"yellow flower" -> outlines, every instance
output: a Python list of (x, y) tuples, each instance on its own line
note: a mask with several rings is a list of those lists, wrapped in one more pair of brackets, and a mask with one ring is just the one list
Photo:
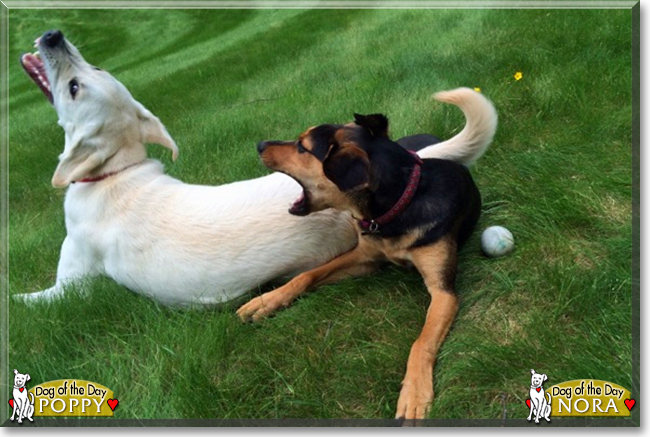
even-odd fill
[(519, 81), (523, 76), (522, 72), (516, 72), (514, 76), (514, 79), (517, 81)]
[(475, 87), (474, 90), (475, 91), (479, 93), (481, 93), (481, 91), (480, 87)]

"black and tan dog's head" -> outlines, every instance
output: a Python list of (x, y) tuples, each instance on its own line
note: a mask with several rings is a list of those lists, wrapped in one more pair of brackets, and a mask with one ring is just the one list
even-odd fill
[(355, 114), (355, 122), (344, 125), (325, 124), (310, 128), (299, 136), (296, 141), (263, 141), (258, 144), (258, 151), (263, 162), (270, 169), (284, 173), (295, 179), (303, 187), (303, 193), (288, 211), (295, 215), (305, 215), (331, 207), (356, 211), (359, 195), (368, 190), (372, 183), (371, 167), (367, 151), (374, 141), (388, 138), (388, 119), (379, 113), (366, 116)]

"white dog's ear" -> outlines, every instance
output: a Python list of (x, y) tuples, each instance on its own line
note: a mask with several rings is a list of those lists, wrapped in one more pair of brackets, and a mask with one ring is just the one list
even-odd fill
[(546, 381), (548, 379), (546, 374), (542, 374), (543, 378), (543, 381)]
[(82, 179), (90, 173), (94, 169), (103, 163), (105, 159), (103, 158), (101, 153), (95, 151), (95, 153), (63, 159), (59, 164), (52, 179), (52, 185), (56, 188), (64, 188), (73, 182)]
[(107, 154), (111, 153), (99, 144), (90, 144), (95, 134), (102, 126), (90, 126), (84, 131), (75, 132), (74, 137), (70, 140), (66, 139), (66, 146), (64, 152), (60, 157), (60, 161), (54, 174), (52, 181), (52, 185), (57, 188), (62, 188), (66, 187), (73, 182), (88, 176), (91, 171), (99, 166), (108, 158)]
[(179, 151), (177, 146), (160, 120), (142, 105), (137, 101), (137, 106), (138, 116), (141, 122), (141, 126), (142, 142), (158, 144), (171, 150), (172, 152), (172, 160), (175, 161), (177, 159)]
[(31, 378), (29, 374), (25, 374), (26, 380), (25, 378), (25, 382), (29, 381)]
[(14, 374), (17, 375), (18, 373), (17, 369), (14, 369)]
[(533, 374), (534, 376), (535, 373), (534, 369), (531, 369), (531, 374)]

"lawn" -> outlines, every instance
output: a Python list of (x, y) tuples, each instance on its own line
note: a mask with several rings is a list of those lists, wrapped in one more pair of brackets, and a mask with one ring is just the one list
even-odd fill
[[(501, 120), (492, 147), (471, 170), (485, 202), (478, 228), (461, 252), (457, 285), (461, 310), (439, 355), (435, 371), (436, 399), (429, 417), (444, 419), (493, 419), (526, 417), (530, 368), (549, 375), (549, 385), (578, 378), (602, 379), (632, 389), (632, 142), (631, 10), (10, 10), (9, 19), (9, 123), (9, 294), (37, 291), (54, 285), (59, 249), (64, 237), (63, 193), (49, 184), (65, 139), (54, 110), (18, 65), (19, 57), (45, 29), (60, 28), (90, 62), (112, 72), (132, 94), (162, 120), (180, 148), (180, 159), (173, 164), (167, 150), (151, 145), (149, 155), (164, 162), (168, 173), (188, 183), (216, 185), (268, 174), (257, 158), (255, 144), (262, 139), (291, 139), (310, 125), (350, 122), (353, 113), (386, 113), (394, 138), (424, 131), (447, 139), (462, 129), (465, 120), (459, 110), (432, 101), (432, 93), (461, 86), (478, 87), (495, 104)], [(418, 273), (394, 267), (367, 278), (346, 280), (309, 294), (278, 315), (258, 324), (240, 324), (232, 306), (207, 311), (166, 309), (104, 278), (87, 283), (88, 297), (73, 295), (58, 303), (33, 307), (9, 303), (8, 368), (30, 373), (34, 384), (64, 378), (92, 380), (111, 388), (120, 402), (117, 418), (392, 418), (409, 350), (422, 325), (429, 299)], [(516, 252), (493, 260), (480, 254), (480, 231), (490, 225), (504, 225), (516, 236)]]

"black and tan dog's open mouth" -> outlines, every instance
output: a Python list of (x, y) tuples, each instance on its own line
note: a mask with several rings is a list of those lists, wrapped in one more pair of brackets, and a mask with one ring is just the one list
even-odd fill
[(305, 216), (309, 214), (309, 197), (307, 192), (303, 189), (301, 196), (294, 202), (289, 210), (289, 213), (298, 216)]
[(22, 54), (20, 62), (23, 68), (30, 77), (39, 87), (51, 103), (53, 103), (53, 97), (51, 89), (51, 85), (47, 76), (45, 66), (38, 52)]

